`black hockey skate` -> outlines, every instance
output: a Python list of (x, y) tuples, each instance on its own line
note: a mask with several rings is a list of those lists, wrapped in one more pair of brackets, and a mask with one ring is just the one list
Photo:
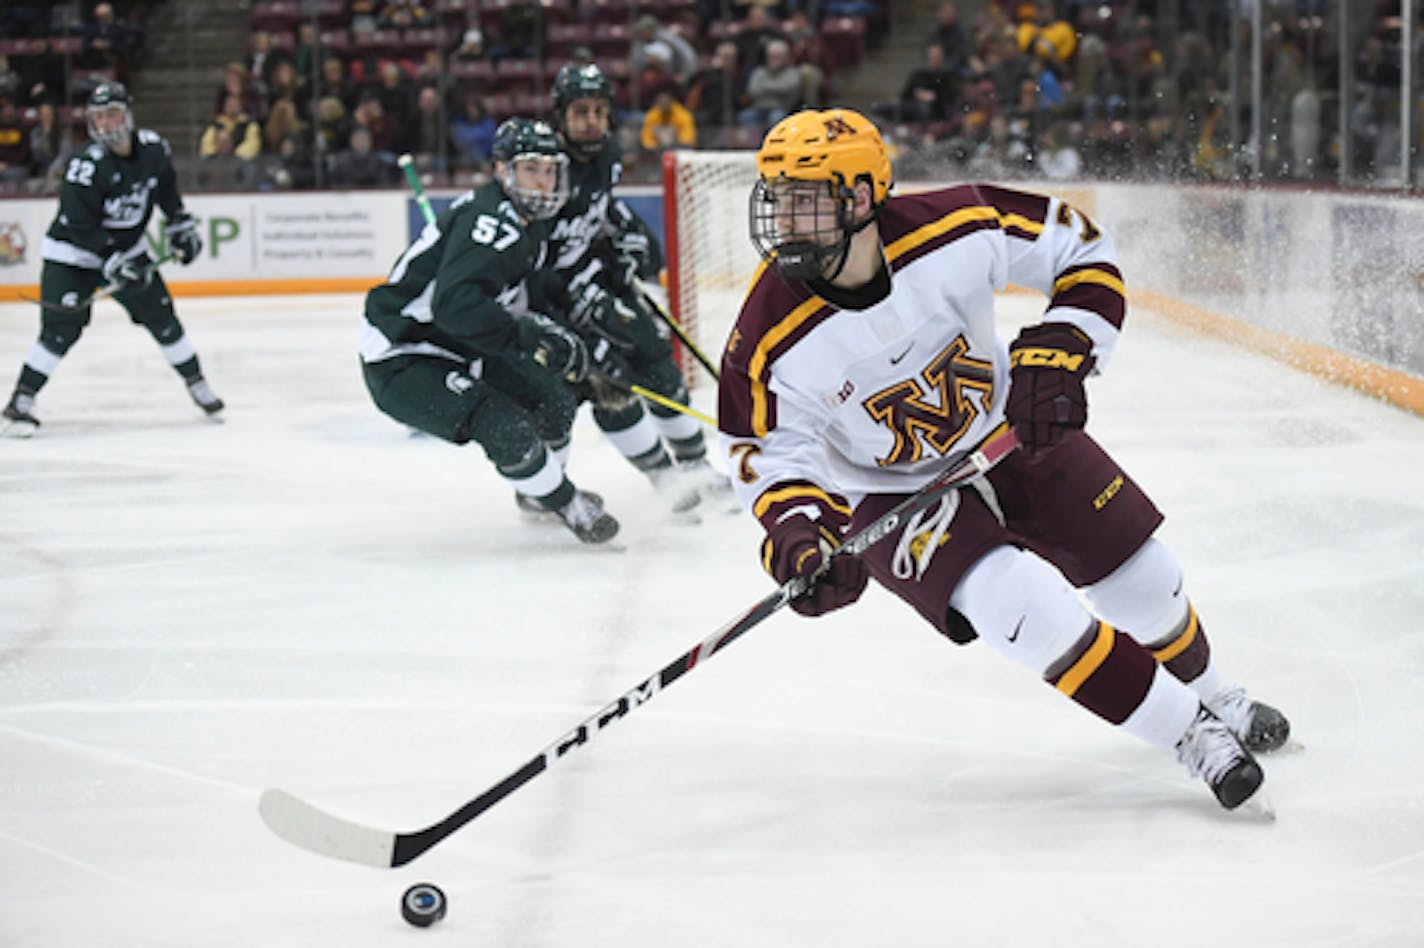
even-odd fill
[(1229, 687), (1222, 690), (1205, 702), (1206, 706), (1230, 727), (1248, 750), (1254, 753), (1265, 753), (1281, 749), (1290, 738), (1290, 725), (1288, 719), (1277, 709), (1269, 705), (1250, 699), (1242, 687)]
[(1222, 806), (1227, 809), (1235, 809), (1255, 795), (1264, 781), (1264, 773), (1253, 756), (1228, 725), (1203, 705), (1176, 746), (1178, 758), (1193, 776), (1202, 776)]
[(23, 390), (17, 389), (8, 403), (0, 412), (0, 433), (7, 437), (18, 438), (29, 438), (41, 424), (33, 414), (34, 394)]
[(563, 507), (558, 509), (557, 514), (566, 526), (584, 543), (599, 544), (610, 540), (619, 532), (619, 523), (603, 509), (601, 500), (595, 495), (588, 492), (576, 490), (572, 499)]
[(216, 415), (224, 409), (225, 403), (216, 395), (203, 377), (199, 377), (187, 383), (188, 392), (195, 403), (209, 416)]

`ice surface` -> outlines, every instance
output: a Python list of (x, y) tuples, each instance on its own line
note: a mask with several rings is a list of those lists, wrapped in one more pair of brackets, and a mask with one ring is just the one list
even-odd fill
[[(0, 938), (7, 948), (90, 946), (621, 946), (1397, 946), (1424, 940), (1424, 420), (1135, 313), (1107, 375), (1091, 384), (1092, 430), (1155, 496), (1224, 671), (1290, 714), (1305, 752), (1265, 760), (1278, 822), (1265, 826), (1223, 812), (1171, 757), (1100, 723), (983, 647), (952, 648), (884, 593), (818, 622), (780, 614), (407, 868), (381, 871), (333, 862), (287, 846), (258, 821), (257, 794), (272, 785), (373, 826), (412, 830), (441, 818), (769, 591), (755, 559), (758, 531), (746, 515), (716, 517), (696, 527), (664, 524), (649, 491), (582, 418), (571, 471), (623, 520), (622, 551), (583, 548), (559, 527), (525, 522), (479, 450), (412, 438), (370, 406), (356, 364), (359, 297), (181, 299), (180, 310), (228, 414), (221, 426), (203, 419), (150, 340), (108, 302), (38, 401), (39, 436), (0, 444)], [(0, 374), (7, 388), (37, 328), (33, 306), (0, 305)], [(418, 879), (442, 885), (450, 916), (424, 933), (400, 920), (399, 894)], [(1009, 318), (1028, 319), (1039, 303), (1005, 298)]]

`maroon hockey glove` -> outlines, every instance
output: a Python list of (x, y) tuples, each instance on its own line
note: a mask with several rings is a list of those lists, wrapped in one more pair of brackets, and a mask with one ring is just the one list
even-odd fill
[(1067, 323), (1047, 323), (1025, 328), (1010, 347), (1012, 367), (1005, 416), (1030, 455), (1050, 450), (1068, 434), (1085, 426), (1087, 417), (1087, 399), (1083, 382), (1095, 363), (1091, 354), (1092, 342), (1083, 331)]
[[(785, 583), (795, 575), (812, 579), (812, 585), (805, 594), (790, 601), (791, 608), (802, 615), (817, 616), (851, 604), (861, 596), (868, 582), (868, 569), (859, 556), (829, 556), (839, 542), (822, 530), (817, 523), (804, 516), (794, 515), (772, 526), (762, 543), (763, 566), (779, 583)], [(821, 571), (828, 558), (830, 564)]]

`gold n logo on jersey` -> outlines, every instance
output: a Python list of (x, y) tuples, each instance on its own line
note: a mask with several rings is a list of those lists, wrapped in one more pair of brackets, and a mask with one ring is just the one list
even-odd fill
[[(968, 343), (961, 334), (934, 357), (917, 379), (910, 378), (883, 389), (866, 399), (862, 404), (876, 420), (890, 428), (895, 438), (893, 449), (886, 457), (877, 459), (881, 467), (922, 460), (927, 445), (940, 455), (948, 453), (979, 413), (979, 409), (966, 397), (969, 390), (981, 391), (985, 405), (992, 401), (993, 383), (992, 362), (967, 357)], [(930, 392), (936, 396), (932, 401), (925, 398)]]

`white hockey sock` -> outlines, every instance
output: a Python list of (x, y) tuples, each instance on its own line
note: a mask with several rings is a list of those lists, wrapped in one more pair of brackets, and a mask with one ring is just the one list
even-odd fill
[(501, 474), (504, 478), (518, 493), (534, 498), (545, 497), (559, 488), (564, 479), (563, 466), (555, 456), (544, 448), (544, 460), (542, 465), (530, 475), (519, 477)]
[(1158, 665), (1147, 694), (1140, 705), (1120, 725), (1124, 730), (1149, 743), (1169, 749), (1175, 746), (1197, 714), (1201, 701), (1196, 692), (1176, 679), (1163, 667)]
[(649, 413), (644, 412), (635, 424), (619, 431), (604, 431), (605, 436), (623, 456), (631, 460), (647, 454), (655, 450), (660, 441), (658, 429), (653, 422)]
[(662, 416), (650, 412), (656, 424), (657, 431), (665, 438), (671, 441), (684, 441), (697, 437), (701, 432), (701, 423), (691, 416), (681, 412), (668, 416)]
[(172, 343), (160, 345), (161, 350), (171, 366), (177, 366), (197, 356), (195, 350), (185, 333)]
[(24, 360), (24, 365), (37, 372), (48, 377), (52, 375), (63, 357), (49, 350), (40, 343), (36, 341), (31, 347)]

